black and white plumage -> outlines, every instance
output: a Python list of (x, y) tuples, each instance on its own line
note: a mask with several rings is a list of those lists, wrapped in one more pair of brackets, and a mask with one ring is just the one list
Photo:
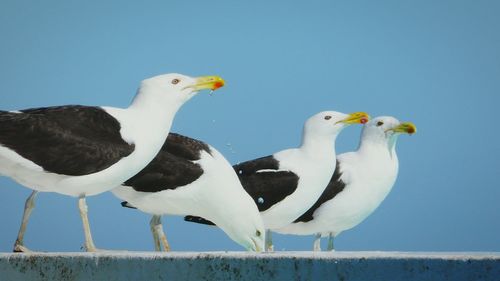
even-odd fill
[[(349, 124), (366, 122), (369, 117), (366, 113), (358, 112), (349, 115), (332, 111), (325, 111), (314, 115), (306, 121), (303, 132), (302, 143), (300, 147), (281, 151), (269, 156), (245, 162), (234, 166), (240, 180), (246, 191), (251, 195), (258, 207), (264, 222), (266, 229), (271, 230), (278, 229), (291, 223), (314, 204), (328, 183), (335, 169), (335, 161), (331, 161), (335, 156), (334, 142), (339, 132)], [(272, 244), (270, 230), (266, 235), (266, 248), (272, 251)], [(185, 219), (195, 222), (208, 223), (202, 219), (190, 216)]]
[[(73, 105), (65, 106), (29, 109), (16, 112), (0, 111), (0, 139), (1, 149), (5, 151), (2, 155), (6, 154), (10, 151), (40, 167), (43, 171), (54, 174), (70, 176), (81, 176), (96, 173), (109, 167), (123, 158), (129, 156), (134, 150), (136, 146), (132, 143), (127, 143), (120, 135), (120, 123), (102, 108), (86, 106)], [(12, 161), (12, 169), (17, 169), (17, 165), (23, 165), (19, 158)], [(15, 171), (9, 171), (5, 173), (13, 173), (15, 178)], [(7, 165), (3, 164), (3, 169), (8, 169)], [(19, 180), (23, 180), (26, 176), (22, 175)]]
[(367, 123), (363, 129), (360, 145), (357, 151), (337, 155), (337, 165), (335, 173), (321, 196), (311, 208), (292, 223), (287, 226), (276, 230), (276, 232), (286, 234), (306, 235), (317, 234), (313, 249), (320, 250), (320, 237), (325, 236), (330, 236), (329, 249), (333, 251), (333, 238), (342, 232), (358, 225), (378, 207), (393, 187), (398, 173), (399, 166), (396, 151), (396, 142), (399, 135), (403, 133), (414, 134), (417, 128), (411, 123), (401, 123), (393, 117), (377, 117)]
[(223, 80), (216, 76), (195, 78), (177, 74), (166, 74), (143, 80), (131, 105), (126, 109), (107, 107), (80, 106), (76, 105), (30, 109), (17, 111), (0, 111), (0, 174), (11, 177), (20, 184), (35, 190), (27, 201), (21, 229), (15, 245), (15, 251), (26, 251), (22, 240), (36, 192), (55, 192), (80, 198), (79, 205), (84, 225), (86, 241), (85, 246), (88, 251), (95, 250), (90, 233), (86, 211), (85, 197), (107, 191), (119, 185), (137, 173), (149, 163), (161, 148), (169, 132), (174, 116), (179, 108), (201, 89), (215, 89), (223, 85)]
[(251, 197), (254, 198), (255, 202), (258, 207), (260, 212), (263, 212), (282, 201), (297, 190), (299, 180), (299, 176), (295, 173), (289, 170), (280, 170), (280, 162), (273, 156), (267, 156), (235, 165), (234, 168), (237, 172), (241, 182)]
[(156, 250), (162, 249), (168, 251), (169, 247), (160, 222), (160, 216), (168, 214), (173, 215), (185, 215), (190, 214), (207, 218), (221, 228), (228, 236), (248, 250), (255, 251), (261, 251), (264, 247), (264, 226), (258, 210), (252, 199), (245, 191), (231, 165), (216, 149), (201, 141), (177, 134), (171, 133), (168, 137), (162, 149), (151, 163), (135, 176), (126, 181), (123, 185), (112, 190), (113, 194), (126, 202), (122, 204), (126, 207), (133, 207), (153, 215), (151, 225)]

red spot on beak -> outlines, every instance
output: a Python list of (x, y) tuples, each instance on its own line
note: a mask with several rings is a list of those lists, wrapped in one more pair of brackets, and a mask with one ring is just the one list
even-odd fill
[(361, 124), (364, 124), (368, 122), (368, 118), (361, 118), (360, 121)]
[(211, 89), (215, 90), (220, 88), (224, 86), (224, 83), (222, 82), (218, 82), (220, 81), (216, 82), (213, 84), (213, 88)]

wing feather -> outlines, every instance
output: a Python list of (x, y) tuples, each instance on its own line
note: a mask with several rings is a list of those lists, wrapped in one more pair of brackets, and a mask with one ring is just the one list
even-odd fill
[(21, 156), (42, 167), (45, 171), (64, 175), (75, 176), (87, 175), (98, 172), (107, 168), (134, 151), (134, 144), (129, 144), (121, 138), (119, 122), (101, 108), (97, 107), (72, 105), (66, 106), (39, 108), (23, 110), (19, 112), (0, 111), (0, 144), (14, 151)]
[(292, 172), (287, 170), (280, 170), (279, 163), (273, 156), (268, 156), (238, 164), (233, 167), (238, 175), (243, 187), (253, 199), (261, 212), (270, 208), (277, 203), (281, 201), (295, 191), (298, 185), (299, 176)]

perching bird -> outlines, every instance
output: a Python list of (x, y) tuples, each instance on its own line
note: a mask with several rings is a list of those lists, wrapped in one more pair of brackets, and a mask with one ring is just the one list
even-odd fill
[[(327, 185), (335, 169), (335, 153), (334, 142), (340, 131), (348, 125), (356, 123), (366, 123), (370, 117), (365, 113), (359, 112), (348, 115), (333, 111), (325, 111), (316, 114), (308, 119), (305, 123), (300, 147), (281, 151), (269, 156), (245, 162), (234, 166), (242, 185), (254, 200), (258, 207), (267, 230), (266, 235), (266, 250), (272, 251), (272, 240), (270, 231), (281, 228), (289, 224), (310, 208), (319, 197)], [(187, 221), (211, 224), (206, 219), (190, 215), (186, 217)]]
[(258, 210), (251, 197), (246, 193), (230, 163), (214, 148), (201, 141), (177, 134), (171, 133), (168, 137), (163, 147), (153, 161), (137, 175), (126, 181), (123, 185), (112, 190), (113, 194), (125, 201), (121, 204), (126, 207), (134, 207), (153, 215), (151, 226), (156, 250), (170, 250), (169, 246), (161, 224), (161, 216), (166, 214), (175, 215), (184, 215), (191, 214), (204, 217), (212, 221), (224, 231), (228, 236), (248, 250), (253, 251), (261, 251), (264, 247), (264, 241), (265, 229)]
[(28, 251), (23, 242), (24, 235), (37, 192), (54, 192), (79, 198), (79, 208), (83, 223), (85, 236), (85, 250), (96, 251), (91, 234), (87, 214), (86, 197), (107, 191), (121, 184), (144, 168), (156, 155), (162, 146), (169, 132), (174, 116), (180, 107), (200, 90), (207, 89), (213, 90), (223, 86), (224, 82), (221, 78), (214, 76), (194, 78), (178, 74), (166, 74), (143, 80), (134, 99), (128, 108), (98, 107), (74, 105), (29, 109), (17, 111), (0, 111), (0, 174), (10, 177), (19, 183), (34, 190), (26, 202), (22, 223), (14, 248), (16, 252)]
[(311, 208), (292, 223), (287, 226), (276, 230), (276, 232), (286, 234), (306, 235), (317, 234), (313, 247), (315, 251), (320, 251), (320, 238), (329, 235), (328, 249), (333, 251), (333, 238), (342, 232), (358, 225), (378, 207), (393, 187), (398, 173), (398, 160), (396, 152), (396, 143), (399, 135), (403, 133), (412, 134), (416, 132), (416, 127), (411, 123), (401, 123), (393, 117), (377, 117), (366, 124), (363, 129), (360, 144), (357, 151), (337, 155), (337, 168), (330, 182), (321, 196)]

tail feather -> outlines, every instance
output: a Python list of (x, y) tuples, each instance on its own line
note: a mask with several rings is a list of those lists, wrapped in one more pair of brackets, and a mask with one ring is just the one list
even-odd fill
[(121, 206), (124, 207), (133, 209), (137, 209), (137, 208), (133, 206), (129, 203), (127, 201), (123, 201), (122, 203), (121, 201)]
[(184, 219), (185, 221), (190, 222), (201, 224), (210, 225), (215, 225), (214, 223), (201, 217), (195, 216), (188, 216), (190, 215), (184, 217)]

